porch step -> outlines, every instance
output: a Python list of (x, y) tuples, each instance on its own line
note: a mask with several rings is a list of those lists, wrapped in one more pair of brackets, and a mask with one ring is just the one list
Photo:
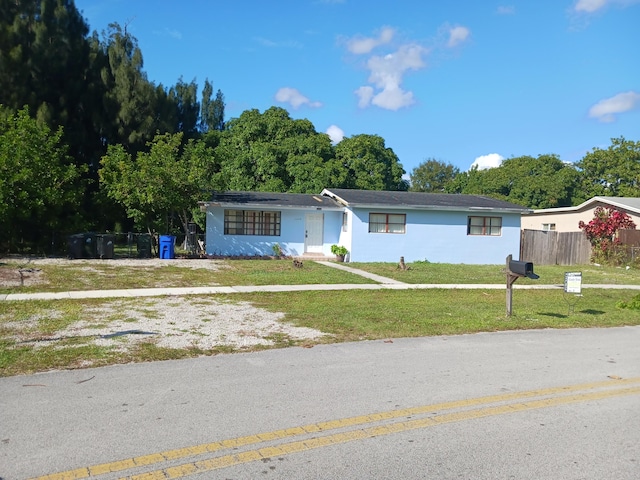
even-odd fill
[(326, 261), (335, 260), (335, 256), (326, 256), (320, 253), (304, 253), (303, 255), (299, 255), (294, 257), (295, 259), (303, 261), (305, 260), (312, 261)]

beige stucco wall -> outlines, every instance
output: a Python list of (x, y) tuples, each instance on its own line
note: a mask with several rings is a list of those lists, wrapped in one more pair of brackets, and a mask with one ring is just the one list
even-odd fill
[[(571, 232), (580, 231), (578, 225), (581, 220), (587, 223), (594, 218), (594, 210), (599, 206), (607, 207), (611, 205), (600, 202), (597, 202), (578, 210), (562, 209), (552, 209), (556, 211), (543, 210), (535, 211), (530, 214), (523, 214), (521, 218), (521, 229), (543, 230), (543, 224), (552, 223), (556, 224), (555, 230), (559, 232)], [(629, 215), (633, 220), (637, 227), (640, 227), (640, 216), (637, 214), (619, 207), (614, 207), (618, 210), (623, 211)]]

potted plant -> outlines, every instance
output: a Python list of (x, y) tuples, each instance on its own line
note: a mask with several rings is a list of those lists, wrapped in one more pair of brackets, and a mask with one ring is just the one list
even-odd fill
[(345, 256), (349, 253), (346, 247), (335, 244), (331, 246), (331, 252), (336, 256), (336, 260), (340, 262), (344, 262), (345, 258)]

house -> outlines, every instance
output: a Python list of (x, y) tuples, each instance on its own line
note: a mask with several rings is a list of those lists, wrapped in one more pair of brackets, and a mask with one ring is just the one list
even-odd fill
[(579, 222), (589, 223), (594, 217), (594, 212), (597, 207), (613, 208), (628, 214), (636, 225), (640, 226), (640, 198), (628, 197), (620, 197), (596, 196), (584, 202), (577, 206), (534, 210), (524, 213), (522, 217), (522, 229), (564, 232), (580, 232)]
[(239, 255), (272, 255), (275, 243), (287, 254), (292, 256), (315, 255), (331, 256), (331, 244), (345, 245), (349, 252), (347, 260), (353, 262), (398, 262), (402, 256), (406, 262), (425, 261), (443, 263), (502, 264), (510, 253), (517, 257), (520, 250), (520, 216), (530, 210), (518, 205), (482, 196), (470, 195), (336, 189), (325, 189), (318, 195), (253, 192), (234, 192), (214, 193), (209, 201), (199, 202), (206, 215), (206, 254), (212, 255), (234, 256)]

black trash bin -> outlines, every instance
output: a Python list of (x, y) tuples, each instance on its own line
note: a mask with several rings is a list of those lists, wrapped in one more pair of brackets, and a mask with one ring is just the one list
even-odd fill
[(152, 254), (152, 249), (151, 234), (138, 234), (137, 239), (137, 246), (138, 258), (151, 258)]
[(95, 233), (84, 233), (83, 252), (82, 258), (97, 258), (97, 241)]
[(68, 257), (71, 259), (79, 259), (83, 257), (84, 239), (84, 234), (75, 234), (68, 237)]
[(111, 234), (96, 235), (97, 250), (97, 254), (100, 259), (114, 259), (114, 253), (115, 235)]

